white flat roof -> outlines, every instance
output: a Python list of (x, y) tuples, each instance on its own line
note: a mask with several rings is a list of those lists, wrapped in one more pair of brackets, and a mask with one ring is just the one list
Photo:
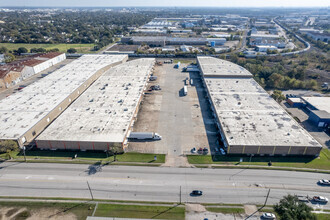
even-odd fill
[(223, 77), (229, 76), (248, 77), (252, 77), (252, 74), (244, 68), (235, 64), (231, 62), (211, 57), (205, 56), (206, 57), (200, 56), (198, 57), (197, 57), (199, 65), (200, 65), (201, 71), (205, 77), (210, 76), (218, 76), (220, 77), (225, 76)]
[(93, 75), (100, 69), (116, 62), (123, 61), (127, 55), (85, 55), (43, 78), (26, 87), (20, 91), (0, 101), (0, 139), (18, 139), (23, 135), (31, 128), (41, 120), (57, 106), (62, 102), (74, 91)]
[(327, 112), (330, 113), (330, 97), (302, 97), (305, 101), (309, 103), (319, 110), (322, 110)]
[(230, 77), (204, 77), (205, 82), (221, 125), (228, 144), (232, 146), (236, 145), (243, 146), (310, 146), (321, 147), (321, 145), (306, 131), (274, 100), (268, 94), (254, 79), (250, 78)]
[(77, 99), (36, 139), (38, 140), (82, 141), (101, 142), (123, 142), (128, 129), (146, 84), (155, 62), (155, 58), (143, 58), (124, 63), (114, 67), (105, 73), (97, 80)]

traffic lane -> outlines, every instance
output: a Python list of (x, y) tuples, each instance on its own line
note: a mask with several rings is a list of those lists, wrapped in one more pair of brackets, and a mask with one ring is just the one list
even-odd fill
[(267, 170), (239, 169), (210, 169), (188, 168), (147, 167), (107, 166), (80, 165), (72, 164), (47, 164), (3, 163), (0, 167), (0, 175), (9, 174), (21, 174), (25, 175), (29, 174), (34, 175), (43, 175), (47, 176), (51, 175), (60, 176), (79, 177), (84, 176), (107, 177), (141, 179), (151, 181), (155, 180), (172, 181), (183, 181), (205, 183), (210, 183), (214, 181), (229, 184), (235, 183), (236, 184), (267, 185), (271, 186), (284, 185), (292, 187), (321, 187), (316, 184), (319, 179), (324, 179), (328, 178), (328, 174), (283, 171)]
[[(41, 179), (33, 177), (23, 179), (6, 179), (2, 178), (0, 181), (0, 195), (5, 196), (21, 196), (44, 197), (82, 198), (89, 199), (93, 196), (96, 199), (128, 200), (145, 201), (154, 201), (177, 202), (180, 200), (180, 193), (182, 202), (199, 203), (226, 203), (249, 204), (264, 204), (268, 192), (268, 188), (252, 187), (242, 187), (234, 185), (230, 186), (225, 186), (219, 185), (215, 187), (208, 187), (201, 185), (197, 185), (181, 186), (181, 191), (179, 185), (172, 185), (160, 184), (156, 185), (150, 184), (122, 184), (120, 180), (113, 183), (101, 181), (100, 179), (89, 179), (88, 182), (91, 190), (88, 189), (87, 180), (56, 179), (50, 177)], [(284, 195), (291, 194), (303, 196), (310, 196), (320, 194), (319, 192), (306, 190), (290, 190), (284, 189), (271, 189), (267, 204), (276, 204)], [(203, 196), (190, 196), (191, 191), (196, 189), (203, 190)], [(310, 204), (310, 205), (327, 209), (330, 208), (329, 204)], [(322, 194), (323, 196), (330, 197), (330, 192)]]

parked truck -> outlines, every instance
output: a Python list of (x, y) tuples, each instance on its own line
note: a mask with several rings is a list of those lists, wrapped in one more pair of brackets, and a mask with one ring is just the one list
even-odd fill
[(183, 93), (185, 97), (187, 94), (187, 86), (184, 86), (183, 89)]
[(179, 69), (180, 68), (180, 64), (182, 63), (179, 62), (173, 67)]
[(156, 140), (160, 140), (162, 139), (162, 135), (161, 137), (158, 133), (150, 132), (131, 132), (129, 136), (130, 139), (134, 139), (145, 140), (149, 139)]

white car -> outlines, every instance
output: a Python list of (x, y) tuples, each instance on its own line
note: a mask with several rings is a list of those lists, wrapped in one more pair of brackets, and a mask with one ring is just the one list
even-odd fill
[(322, 179), (318, 181), (318, 184), (328, 186), (330, 186), (330, 180), (324, 179)]
[(263, 213), (262, 218), (265, 219), (275, 219), (275, 215), (272, 213)]
[(197, 153), (197, 152), (196, 148), (192, 148), (191, 151), (191, 153)]
[(325, 203), (329, 202), (327, 201), (329, 200), (325, 197), (321, 196), (314, 196), (312, 200), (316, 202)]

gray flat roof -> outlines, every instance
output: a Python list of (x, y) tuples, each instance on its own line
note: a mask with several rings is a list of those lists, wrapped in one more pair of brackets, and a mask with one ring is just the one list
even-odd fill
[(231, 62), (211, 57), (205, 56), (206, 57), (200, 56), (198, 56), (197, 58), (201, 69), (201, 71), (205, 77), (208, 76), (215, 76), (220, 77), (224, 76), (225, 77), (229, 76), (246, 77), (252, 77), (252, 74), (248, 71), (242, 67), (235, 64)]
[[(250, 146), (310, 146), (321, 147), (321, 145), (306, 131), (274, 100), (268, 94), (254, 79), (250, 78), (230, 77), (225, 78), (221, 77), (204, 77), (205, 82), (214, 107), (226, 139), (229, 145)], [(207, 63), (202, 63), (202, 66), (207, 66)], [(204, 60), (210, 61), (206, 59), (200, 59), (199, 62)]]
[(108, 142), (123, 142), (128, 129), (148, 79), (153, 67), (155, 60), (154, 58), (144, 58), (127, 62), (114, 67), (105, 73), (97, 80), (77, 99), (43, 132), (39, 136), (36, 140), (50, 140), (73, 141)]
[(330, 97), (302, 97), (302, 99), (309, 103), (311, 105), (315, 107), (316, 109), (325, 111), (329, 113), (330, 113)]
[(330, 119), (330, 113), (326, 112), (328, 111), (320, 110), (313, 110), (311, 111), (321, 119)]
[(57, 106), (62, 102), (74, 91), (93, 75), (100, 69), (116, 62), (125, 60), (124, 59), (128, 55), (85, 55), (58, 70), (57, 70), (45, 77), (24, 88), (24, 89), (0, 101), (0, 139), (18, 139), (23, 135), (31, 128), (41, 120)]

